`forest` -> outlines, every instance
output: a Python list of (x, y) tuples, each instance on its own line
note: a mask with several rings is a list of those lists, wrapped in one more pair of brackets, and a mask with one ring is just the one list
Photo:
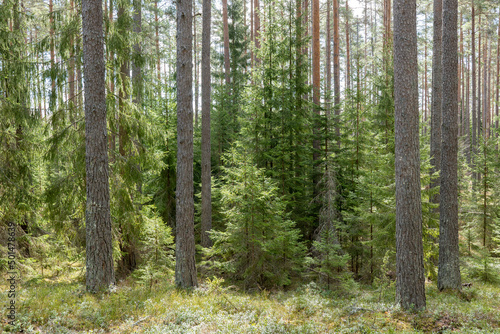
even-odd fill
[(500, 167), (499, 144), (500, 72), (500, 0), (178, 0), (3, 0), (0, 4), (0, 268), (1, 332), (38, 333), (500, 333)]

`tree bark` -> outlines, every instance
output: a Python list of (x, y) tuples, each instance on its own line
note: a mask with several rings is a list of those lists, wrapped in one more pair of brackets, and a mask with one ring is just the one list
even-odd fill
[[(442, 110), (442, 32), (442, 0), (434, 0), (434, 4), (433, 43), (432, 96), (431, 130), (430, 155), (431, 153), (431, 175), (435, 175), (436, 177), (431, 183), (431, 188), (437, 187), (440, 183), (439, 177), (439, 173), (441, 161), (441, 132)], [(439, 193), (436, 193), (432, 198), (432, 203), (439, 203), (440, 199)]]
[(95, 0), (82, 0), (82, 23), (85, 93), (85, 109), (86, 165), (86, 282), (86, 288), (90, 293), (108, 289), (110, 284), (114, 284), (115, 279), (112, 252), (112, 242), (108, 169), (106, 114), (104, 47), (102, 2)]
[(185, 288), (197, 286), (197, 281), (195, 257), (194, 224), (193, 145), (193, 120), (192, 89), (192, 0), (177, 0), (177, 118), (177, 173), (176, 196), (176, 254), (175, 277), (176, 285), (180, 287)]
[(438, 285), (438, 290), (451, 289), (461, 290), (461, 283), (459, 257), (458, 221), (458, 189), (457, 166), (458, 144), (458, 125), (457, 121), (458, 113), (458, 67), (457, 14), (458, 4), (457, 0), (443, 0), (443, 50), (442, 54), (443, 70), (443, 98), (442, 109), (443, 113), (442, 132), (441, 171), (441, 189), (440, 217), (439, 252)]
[(211, 9), (211, 0), (203, 0), (203, 21), (202, 44), (202, 135), (201, 141), (202, 151), (202, 204), (201, 227), (201, 245), (204, 247), (210, 247), (212, 244), (208, 232), (212, 227), (212, 214), (211, 191), (211, 139), (210, 126), (211, 92), (210, 52)]
[(422, 222), (420, 176), (419, 130), (418, 91), (417, 39), (416, 24), (416, 0), (395, 0), (394, 5), (394, 85), (395, 107), (395, 170), (396, 192), (396, 273), (397, 277), (396, 292), (396, 299), (403, 309), (422, 309), (426, 307), (422, 236)]

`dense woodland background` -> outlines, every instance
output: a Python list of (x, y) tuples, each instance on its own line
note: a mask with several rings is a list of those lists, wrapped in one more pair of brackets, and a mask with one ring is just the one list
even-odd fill
[[(351, 1), (226, 0), (212, 3), (209, 63), (210, 80), (202, 79), (202, 16), (206, 14), (200, 1), (192, 1), (192, 14), (192, 95), (186, 96), (193, 109), (194, 226), (198, 275), (221, 276), (249, 290), (294, 286), (298, 282), (314, 280), (329, 290), (349, 291), (356, 283), (387, 285), (396, 275), (395, 131), (392, 5), (390, 1)], [(61, 263), (85, 263), (85, 218), (86, 204), (84, 83), (83, 77), (81, 3), (73, 0), (7, 1), (0, 3), (0, 229), (6, 230), (8, 221), (18, 223), (19, 269), (26, 275), (43, 277), (65, 268)], [(166, 1), (112, 0), (103, 2), (111, 228), (117, 281), (130, 275), (149, 282), (173, 278), (176, 232), (176, 197), (178, 140), (177, 115), (178, 91), (175, 3)], [(498, 152), (498, 128), (500, 61), (499, 1), (471, 1), (458, 2), (458, 220), (462, 277), (494, 282), (498, 279), (497, 258), (500, 254), (500, 162)], [(435, 4), (426, 0), (417, 2), (419, 130), (424, 273), (427, 280), (437, 281), (439, 226), (439, 158), (441, 134), (436, 135), (440, 94), (436, 70), (436, 40), (433, 36)], [(211, 188), (211, 214), (203, 216), (202, 181)], [(203, 180), (203, 156), (208, 157), (211, 167)], [(1, 250), (6, 253), (6, 240), (2, 231)], [(7, 270), (7, 259), (2, 256), (0, 267)], [(212, 95), (202, 92), (210, 86)]]

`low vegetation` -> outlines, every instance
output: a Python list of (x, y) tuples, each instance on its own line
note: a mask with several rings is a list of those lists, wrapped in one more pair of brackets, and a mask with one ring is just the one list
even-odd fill
[[(95, 295), (86, 293), (83, 281), (83, 264), (67, 264), (44, 270), (44, 276), (27, 274), (18, 287), (17, 304), (17, 323), (15, 327), (7, 325), (2, 307), (2, 329), (6, 332), (45, 333), (261, 333), (444, 333), (452, 332), (471, 333), (500, 333), (500, 286), (496, 283), (483, 282), (477, 274), (479, 269), (471, 261), (463, 271), (464, 279), (472, 284), (458, 293), (438, 292), (434, 282), (426, 282), (427, 310), (419, 312), (403, 312), (395, 303), (395, 283), (389, 279), (378, 280), (372, 285), (365, 285), (349, 280), (343, 285), (326, 290), (316, 283), (294, 283), (294, 287), (272, 291), (266, 289), (246, 291), (217, 277), (201, 279), (199, 287), (191, 291), (182, 291), (175, 288), (172, 275), (146, 274), (132, 276), (118, 283), (109, 293)], [(2, 306), (7, 298), (7, 285), (1, 285)], [(493, 261), (488, 266), (498, 273), (499, 264)], [(479, 278), (471, 280), (469, 274)]]

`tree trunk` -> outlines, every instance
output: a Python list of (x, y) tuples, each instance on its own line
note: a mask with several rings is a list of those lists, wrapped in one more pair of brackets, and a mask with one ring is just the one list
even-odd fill
[(82, 0), (82, 27), (85, 87), (85, 113), (86, 163), (86, 270), (86, 288), (90, 293), (108, 289), (110, 284), (114, 284), (115, 278), (112, 251), (112, 243), (108, 167), (105, 80), (104, 48), (103, 31), (103, 19), (102, 2), (95, 0)]
[[(499, 122), (498, 118), (499, 116), (500, 90), (500, 37), (500, 17), (499, 19), (498, 31), (497, 44), (497, 50), (496, 71), (496, 83), (495, 114), (496, 118), (495, 123), (495, 130), (498, 130), (499, 126)], [(499, 132), (495, 131), (495, 137), (498, 138), (498, 133)], [(497, 143), (496, 149), (498, 150), (498, 145)]]
[(340, 148), (340, 131), (339, 122), (338, 118), (340, 114), (340, 77), (339, 54), (339, 40), (340, 42), (339, 33), (339, 5), (338, 0), (333, 0), (333, 19), (334, 31), (333, 35), (334, 41), (334, 113), (336, 118), (335, 123), (335, 133), (337, 137), (337, 143)]
[[(482, 106), (481, 99), (481, 86), (482, 88), (481, 81), (481, 44), (482, 46), (481, 39), (482, 35), (481, 30), (481, 12), (479, 12), (479, 20), (478, 25), (479, 29), (478, 34), (478, 55), (477, 60), (478, 64), (477, 73), (477, 117), (477, 145), (479, 146), (481, 136), (482, 132), (482, 117), (481, 110)], [(479, 172), (476, 179), (480, 180), (480, 174)]]
[[(433, 31), (434, 29), (433, 44), (432, 95), (431, 133), (430, 151), (431, 157), (431, 175), (435, 175), (436, 177), (431, 183), (431, 188), (437, 187), (439, 184), (439, 173), (441, 161), (441, 130), (442, 108), (442, 24), (442, 0), (434, 0), (434, 16)], [(439, 203), (440, 199), (439, 193), (436, 193), (432, 198), (432, 203)]]
[(177, 173), (176, 196), (176, 254), (175, 277), (176, 285), (183, 288), (197, 286), (197, 281), (195, 257), (194, 224), (193, 145), (193, 116), (192, 93), (192, 0), (177, 0), (177, 102)]
[(211, 83), (210, 60), (210, 41), (211, 19), (211, 0), (203, 0), (203, 16), (202, 49), (202, 136), (201, 140), (202, 168), (202, 205), (201, 228), (201, 245), (204, 247), (210, 247), (212, 243), (209, 237), (208, 231), (212, 229), (212, 214), (211, 191), (211, 144), (210, 121), (211, 97)]
[(443, 50), (442, 54), (443, 74), (443, 98), (442, 109), (443, 113), (442, 132), (441, 171), (441, 181), (440, 188), (441, 194), (440, 217), (439, 252), (438, 287), (440, 291), (446, 289), (461, 289), (461, 283), (459, 257), (458, 221), (458, 181), (457, 177), (458, 131), (457, 115), (458, 105), (458, 67), (457, 14), (458, 4), (457, 0), (443, 0)]
[[(475, 45), (475, 11), (474, 0), (471, 0), (472, 5), (471, 12), (471, 41), (472, 45), (471, 47), (472, 79), (472, 106), (471, 110), (472, 116), (472, 130), (471, 153), (472, 151), (471, 163), (474, 167), (475, 163), (475, 158), (477, 142), (476, 143), (477, 131), (477, 121), (476, 98), (476, 68)], [(473, 172), (473, 180), (477, 179), (476, 178), (476, 172)]]
[[(312, 61), (313, 89), (313, 95), (314, 111), (319, 117), (320, 111), (319, 103), (320, 105), (320, 28), (319, 0), (313, 0), (312, 5), (312, 17), (313, 21), (312, 38), (312, 50), (313, 54)], [(314, 120), (313, 139), (313, 162), (315, 165), (315, 170), (313, 180), (315, 186), (319, 180), (318, 162), (320, 149), (319, 132), (319, 124), (318, 120)]]
[(326, 75), (326, 89), (325, 96), (327, 119), (330, 112), (331, 96), (331, 23), (330, 16), (331, 12), (330, 1), (327, 1), (327, 9), (325, 26), (326, 36), (326, 46), (325, 51), (326, 69), (325, 67)]
[(349, 89), (351, 88), (350, 79), (351, 74), (350, 71), (351, 64), (350, 57), (350, 47), (349, 26), (349, 13), (348, 0), (346, 0), (346, 20), (345, 24), (346, 34), (346, 88)]
[(229, 94), (230, 92), (230, 66), (229, 43), (229, 38), (228, 21), (228, 17), (227, 0), (222, 0), (223, 10), (223, 27), (224, 59), (225, 76), (226, 86), (226, 90)]
[(194, 6), (193, 7), (193, 27), (194, 31), (193, 36), (194, 42), (193, 40), (194, 68), (194, 120), (195, 128), (198, 128), (198, 120), (199, 86), (199, 74), (198, 70), (197, 43), (197, 34), (196, 15), (197, 17), (196, 8), (196, 2), (193, 2)]
[[(68, 78), (69, 84), (69, 96), (68, 100), (69, 104), (70, 122), (74, 122), (75, 118), (75, 113), (74, 109), (76, 104), (75, 101), (75, 64), (74, 39), (73, 34), (70, 38), (70, 53), (69, 66), (68, 70), (69, 74)], [(71, 18), (74, 14), (74, 4), (72, 0), (70, 2), (70, 12)]]
[(395, 0), (394, 5), (394, 85), (395, 107), (395, 170), (396, 192), (396, 273), (397, 277), (396, 294), (396, 299), (403, 309), (422, 309), (426, 307), (422, 236), (422, 222), (420, 176), (419, 130), (418, 89), (417, 41), (416, 22), (416, 0)]

